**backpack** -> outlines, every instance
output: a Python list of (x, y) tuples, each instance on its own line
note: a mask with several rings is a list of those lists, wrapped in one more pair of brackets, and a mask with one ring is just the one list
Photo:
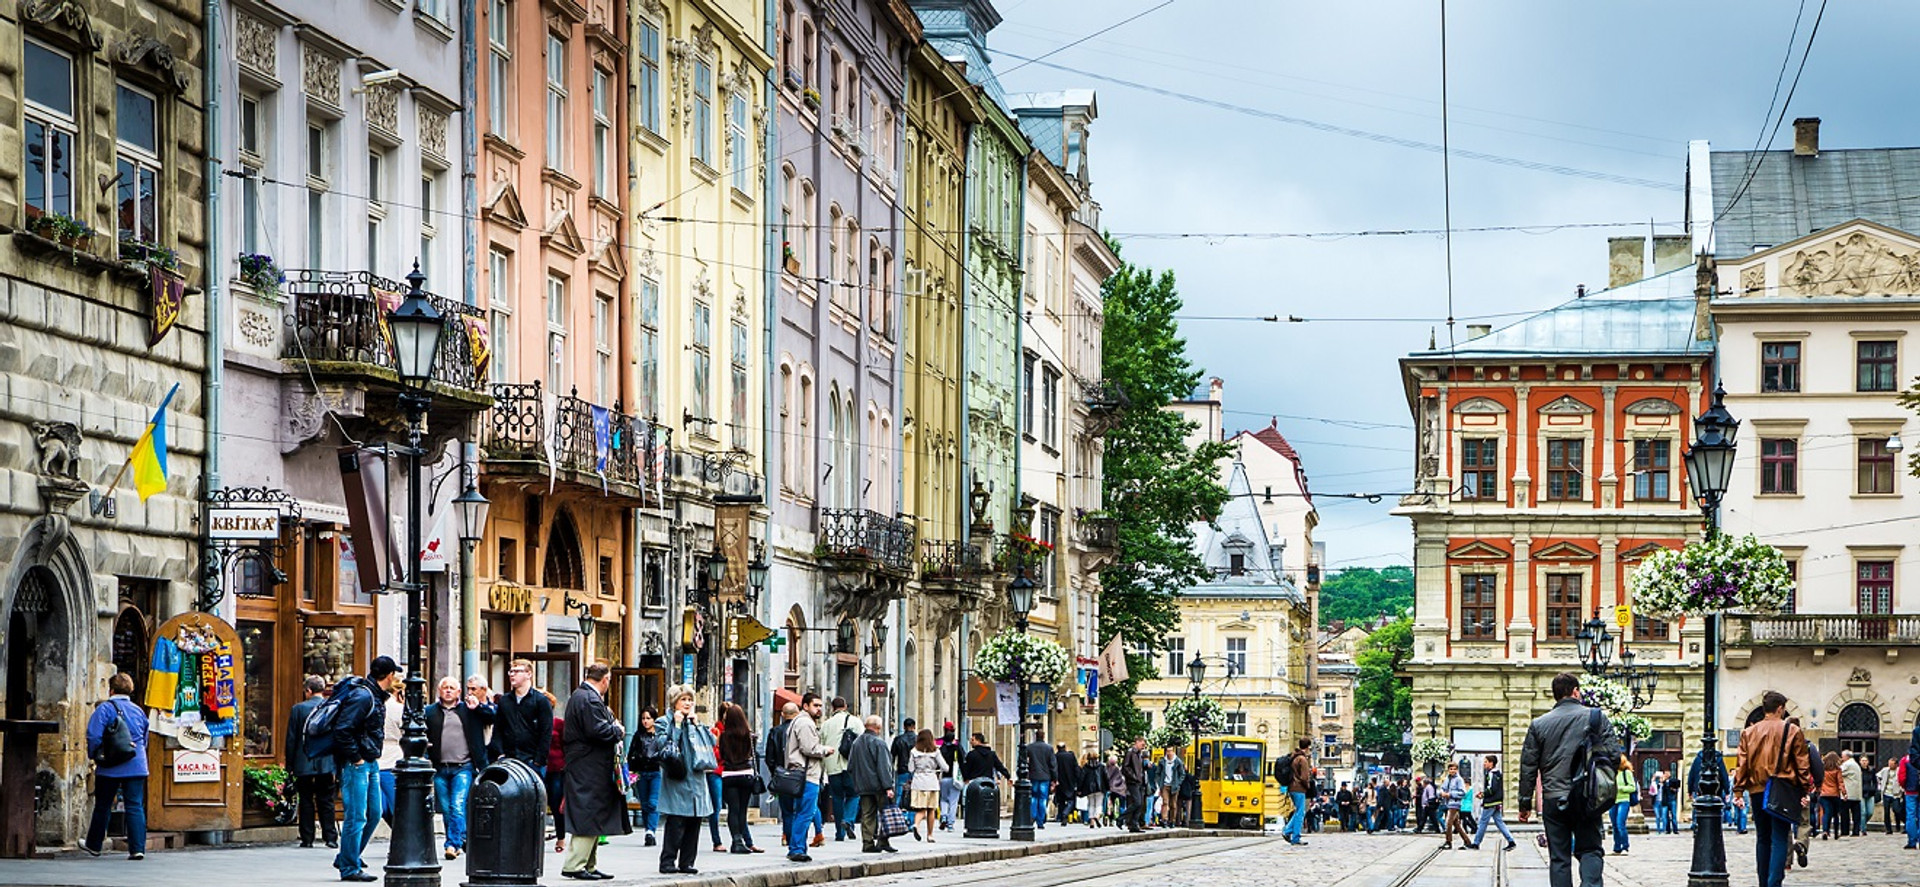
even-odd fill
[(302, 727), (303, 736), (302, 751), (309, 759), (316, 760), (335, 755), (334, 734), (345, 697), (353, 689), (343, 680), (307, 717)]
[(1283, 791), (1291, 789), (1293, 782), (1293, 762), (1298, 752), (1289, 752), (1276, 759), (1274, 777)]
[(100, 743), (92, 757), (99, 767), (112, 767), (132, 761), (137, 754), (132, 737), (131, 729), (120, 707), (110, 699), (100, 704), (112, 706), (113, 712), (112, 720), (104, 727)]
[(1595, 736), (1607, 728), (1600, 709), (1592, 707), (1589, 711), (1587, 730), (1575, 752), (1570, 771), (1570, 787), (1564, 810), (1583, 815), (1597, 815), (1613, 805), (1617, 794), (1617, 761), (1608, 757), (1595, 755)]
[(842, 763), (849, 761), (858, 731), (852, 729), (848, 722), (851, 721), (851, 714), (842, 713), (842, 733), (838, 743), (837, 752), (839, 759)]

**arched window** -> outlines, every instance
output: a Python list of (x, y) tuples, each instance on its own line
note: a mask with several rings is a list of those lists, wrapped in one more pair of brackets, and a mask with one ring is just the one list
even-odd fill
[(799, 31), (800, 36), (799, 51), (800, 77), (803, 87), (811, 87), (817, 83), (815, 30), (810, 18), (801, 17)]
[(857, 407), (853, 394), (850, 390), (846, 395), (843, 416), (842, 450), (839, 464), (846, 467), (842, 480), (841, 501), (844, 507), (853, 507), (859, 499), (859, 476), (857, 454), (861, 439), (857, 415)]
[(813, 493), (815, 473), (819, 470), (814, 456), (813, 381), (810, 367), (803, 363), (798, 372), (798, 383), (796, 431), (797, 461), (795, 476), (796, 489), (801, 495), (811, 497)]
[(794, 457), (796, 450), (793, 424), (794, 375), (791, 364), (783, 360), (779, 367), (779, 398), (777, 432), (781, 438), (779, 443), (781, 482), (783, 488), (791, 490), (795, 487), (794, 476), (795, 472)]
[(780, 236), (783, 247), (783, 264), (785, 254), (790, 252), (797, 257), (793, 241), (795, 232), (793, 227), (798, 195), (797, 179), (794, 168), (791, 163), (783, 163), (781, 168), (780, 211)]
[(784, 685), (790, 690), (798, 690), (801, 680), (801, 667), (805, 659), (807, 643), (806, 621), (804, 613), (800, 606), (796, 604), (792, 609), (785, 623), (789, 635), (787, 644), (784, 671)]
[(871, 444), (879, 457), (879, 469), (875, 477), (880, 485), (876, 498), (879, 503), (878, 510), (884, 514), (894, 513), (894, 485), (892, 481), (891, 460), (892, 453), (891, 420), (889, 414), (883, 412), (880, 420), (878, 438)]
[(568, 512), (564, 510), (558, 512), (548, 536), (542, 578), (542, 585), (549, 588), (580, 590), (586, 589), (581, 544), (574, 523)]
[[(797, 241), (795, 252), (803, 275), (811, 273), (814, 266), (812, 255), (814, 247), (814, 227), (817, 220), (817, 204), (814, 186), (812, 180), (802, 178), (799, 183), (799, 197), (797, 203), (798, 218), (796, 235)], [(811, 297), (813, 290), (811, 285), (801, 290)]]
[(1880, 735), (1880, 720), (1878, 712), (1871, 704), (1863, 702), (1852, 702), (1842, 708), (1837, 719), (1837, 737), (1841, 749), (1851, 751), (1857, 754), (1877, 754)]
[(842, 449), (842, 411), (837, 383), (831, 383), (829, 394), (829, 410), (827, 431), (828, 441), (827, 449), (833, 474), (828, 476), (826, 495), (821, 498), (826, 506), (836, 508), (846, 506), (838, 494), (840, 482), (848, 472)]

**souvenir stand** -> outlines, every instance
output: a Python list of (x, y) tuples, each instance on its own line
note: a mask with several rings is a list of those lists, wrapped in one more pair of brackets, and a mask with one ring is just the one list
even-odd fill
[(216, 616), (191, 611), (168, 620), (157, 632), (144, 702), (151, 722), (149, 739), (148, 822), (150, 830), (195, 834), (207, 843), (219, 843), (241, 826), (245, 762), (239, 730), (245, 684), (240, 675), (240, 645), (234, 627)]

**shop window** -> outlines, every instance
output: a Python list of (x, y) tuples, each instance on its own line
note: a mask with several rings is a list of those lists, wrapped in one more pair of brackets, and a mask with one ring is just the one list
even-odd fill
[(361, 673), (357, 652), (358, 628), (348, 625), (309, 625), (302, 628), (302, 667), (304, 674), (321, 676), (331, 686), (347, 675)]
[(244, 753), (249, 757), (274, 755), (277, 751), (276, 735), (277, 709), (274, 680), (274, 626), (271, 622), (240, 621), (237, 626), (243, 660), (244, 690), (245, 695), (242, 734)]
[(496, 581), (518, 582), (518, 556), (517, 540), (500, 536), (498, 540), (498, 561), (496, 575)]

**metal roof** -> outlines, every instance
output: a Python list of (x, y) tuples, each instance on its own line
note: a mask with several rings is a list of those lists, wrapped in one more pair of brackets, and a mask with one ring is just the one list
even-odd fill
[(1696, 336), (1695, 268), (1690, 265), (1642, 281), (1576, 298), (1480, 337), (1459, 343), (1457, 349), (1440, 348), (1412, 353), (1413, 358), (1488, 357), (1507, 355), (1621, 355), (1660, 354), (1709, 355), (1713, 344)]
[[(1781, 244), (1860, 217), (1904, 231), (1920, 230), (1920, 148), (1876, 148), (1864, 149), (1821, 150), (1816, 156), (1795, 156), (1791, 150), (1764, 151), (1713, 151), (1710, 157), (1715, 223), (1713, 231), (1716, 255), (1732, 258)], [(1728, 206), (1751, 172), (1752, 180), (1730, 212)]]

